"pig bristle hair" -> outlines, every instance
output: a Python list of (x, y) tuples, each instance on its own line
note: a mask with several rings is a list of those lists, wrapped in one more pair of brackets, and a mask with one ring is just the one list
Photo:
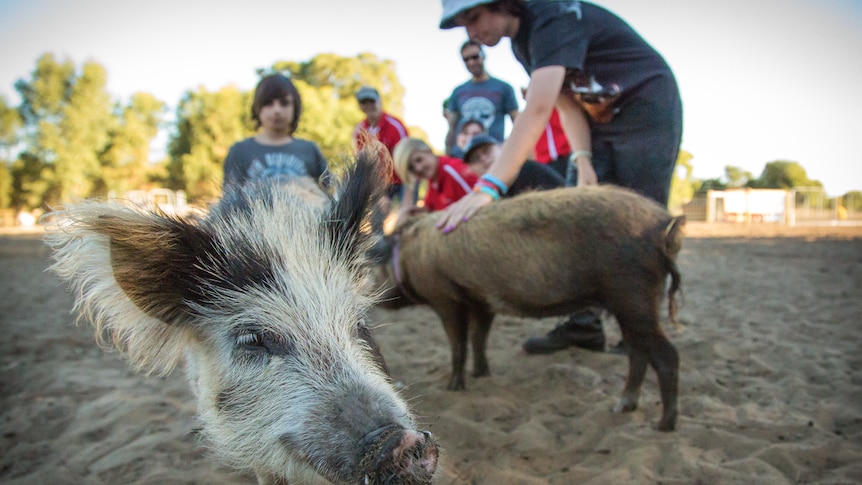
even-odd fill
[(68, 283), (75, 297), (73, 312), (77, 314), (76, 322), (87, 321), (92, 324), (97, 342), (105, 349), (114, 348), (126, 354), (136, 371), (148, 374), (166, 375), (170, 373), (182, 359), (183, 349), (188, 343), (187, 330), (182, 327), (171, 326), (146, 314), (133, 303), (116, 282), (111, 265), (110, 237), (96, 229), (107, 219), (137, 221), (137, 226), (129, 223), (128, 227), (151, 227), (152, 217), (163, 217), (136, 207), (127, 207), (118, 203), (86, 201), (53, 213), (46, 232), (45, 242), (52, 250), (53, 264), (48, 268)]

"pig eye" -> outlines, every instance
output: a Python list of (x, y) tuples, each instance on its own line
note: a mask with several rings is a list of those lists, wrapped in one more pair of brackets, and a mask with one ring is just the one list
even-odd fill
[(272, 355), (286, 356), (292, 353), (294, 349), (292, 342), (285, 336), (269, 331), (261, 329), (250, 328), (239, 331), (235, 336), (235, 348), (256, 354), (262, 352)]
[(251, 332), (245, 332), (237, 335), (236, 340), (236, 345), (244, 347), (263, 347), (263, 339), (261, 333)]

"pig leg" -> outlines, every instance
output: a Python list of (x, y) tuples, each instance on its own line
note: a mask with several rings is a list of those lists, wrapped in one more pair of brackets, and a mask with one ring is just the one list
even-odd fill
[(632, 341), (631, 337), (624, 334), (624, 341), (629, 343), (629, 372), (624, 390), (620, 399), (613, 410), (616, 413), (633, 411), (637, 409), (641, 387), (645, 376), (647, 367), (649, 360), (647, 352), (643, 347)]
[(486, 354), (487, 341), (494, 315), (489, 312), (487, 308), (477, 306), (472, 309), (470, 320), (470, 338), (472, 346), (473, 358), (473, 377), (489, 376), (490, 372)]
[(657, 307), (649, 313), (656, 316), (645, 317), (642, 311), (639, 317), (637, 312), (627, 314), (621, 313), (616, 316), (624, 339), (629, 345), (629, 362), (630, 366), (627, 381), (620, 400), (614, 408), (614, 412), (629, 412), (637, 409), (640, 391), (648, 364), (656, 370), (663, 406), (663, 413), (657, 428), (661, 431), (672, 431), (675, 427), (677, 415), (678, 373), (679, 364), (677, 351), (664, 335), (658, 323)]
[(663, 414), (658, 426), (658, 431), (674, 431), (678, 412), (677, 404), (678, 388), (678, 373), (679, 363), (678, 352), (663, 334), (659, 333), (651, 347), (650, 363), (656, 372), (658, 379), (663, 406)]
[(467, 354), (467, 345), (469, 314), (469, 310), (457, 304), (451, 305), (440, 305), (434, 308), (436, 312), (442, 321), (450, 344), (452, 363), (452, 371), (447, 389), (452, 391), (465, 389), (465, 382), (464, 371)]

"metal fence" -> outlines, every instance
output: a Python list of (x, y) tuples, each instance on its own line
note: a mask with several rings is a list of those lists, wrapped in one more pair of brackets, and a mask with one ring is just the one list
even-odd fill
[[(857, 195), (853, 194), (837, 197), (830, 197), (820, 189), (797, 188), (792, 190), (780, 191), (769, 189), (738, 189), (723, 191), (709, 191), (705, 194), (696, 194), (691, 201), (683, 205), (681, 209), (687, 220), (709, 222), (777, 222), (789, 225), (806, 224), (862, 224), (862, 199)], [(773, 203), (768, 210), (763, 209), (753, 200), (767, 191), (772, 192)], [(744, 191), (745, 202), (744, 209), (740, 210), (739, 194)], [(782, 197), (784, 201), (777, 209), (774, 202)], [(784, 192), (783, 196), (776, 192)]]

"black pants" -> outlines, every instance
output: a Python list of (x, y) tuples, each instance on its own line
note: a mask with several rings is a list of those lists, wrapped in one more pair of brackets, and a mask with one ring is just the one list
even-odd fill
[[(609, 123), (601, 124), (591, 122), (592, 161), (599, 183), (610, 183), (632, 189), (666, 206), (669, 198), (671, 182), (680, 146), (682, 131), (682, 106), (675, 80), (671, 77), (653, 80), (640, 97), (624, 105)], [(601, 330), (601, 319), (594, 310), (586, 310), (572, 315), (566, 325), (587, 332)], [(566, 186), (577, 185), (577, 167), (569, 162), (566, 177)]]

